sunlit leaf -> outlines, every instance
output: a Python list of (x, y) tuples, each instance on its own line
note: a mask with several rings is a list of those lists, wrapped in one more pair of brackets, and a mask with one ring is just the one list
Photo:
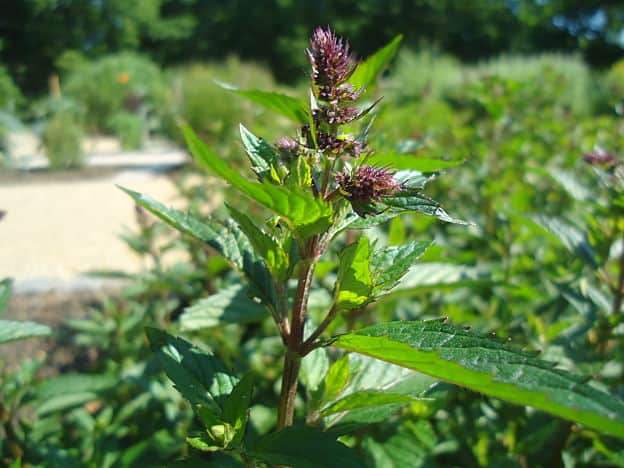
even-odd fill
[(369, 87), (374, 83), (380, 74), (397, 52), (402, 40), (402, 35), (398, 35), (388, 44), (367, 58), (364, 62), (360, 63), (348, 81), (357, 89)]
[(44, 337), (52, 334), (52, 330), (48, 326), (33, 322), (27, 321), (0, 320), (0, 344), (18, 340), (36, 337)]
[(498, 341), (451, 326), (438, 320), (421, 322), (393, 322), (369, 327), (337, 337), (333, 345), (343, 349), (356, 352), (412, 369), (461, 386), (515, 403), (534, 407), (620, 438), (624, 438), (624, 402), (613, 396), (587, 384), (583, 378), (555, 368), (552, 363), (539, 360), (532, 355), (507, 346)]

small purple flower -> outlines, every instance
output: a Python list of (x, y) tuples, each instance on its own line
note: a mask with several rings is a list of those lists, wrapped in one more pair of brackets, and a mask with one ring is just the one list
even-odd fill
[(344, 156), (357, 158), (364, 150), (364, 145), (350, 136), (345, 136), (341, 138), (335, 138), (327, 133), (322, 132), (318, 132), (317, 138), (317, 142), (320, 149), (331, 157), (337, 157)]
[(352, 172), (344, 172), (337, 174), (336, 181), (341, 191), (347, 194), (347, 197), (352, 201), (363, 202), (378, 201), (383, 197), (394, 195), (400, 189), (400, 185), (396, 183), (391, 172), (383, 168), (378, 168), (364, 165), (359, 167)]
[(597, 150), (590, 152), (585, 153), (583, 156), (584, 161), (592, 165), (605, 167), (606, 168), (610, 168), (616, 166), (622, 162), (616, 156), (601, 149), (597, 149)]
[(311, 40), (311, 48), (306, 50), (313, 71), (312, 78), (318, 90), (318, 98), (327, 101), (334, 101), (340, 96), (350, 100), (354, 99), (355, 93), (351, 87), (341, 86), (351, 75), (355, 67), (350, 55), (350, 48), (348, 43), (335, 35), (330, 28), (325, 29), (318, 27), (313, 33)]
[(296, 157), (298, 153), (299, 145), (295, 140), (289, 137), (283, 136), (277, 141), (276, 146), (277, 149), (283, 157), (287, 159)]
[(314, 118), (318, 121), (326, 122), (331, 125), (342, 125), (350, 122), (356, 119), (360, 114), (359, 108), (351, 107), (341, 107), (337, 105), (329, 105), (317, 109), (314, 113)]

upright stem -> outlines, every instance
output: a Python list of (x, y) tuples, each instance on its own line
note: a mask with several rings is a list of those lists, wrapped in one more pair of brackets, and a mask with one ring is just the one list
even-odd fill
[(278, 409), (278, 431), (293, 424), (295, 403), (301, 359), (301, 350), (310, 289), (315, 268), (318, 257), (318, 236), (314, 236), (308, 241), (304, 255), (303, 265), (299, 277), (298, 284), (292, 311), (292, 319), (285, 357), (280, 398)]
[(622, 239), (622, 251), (619, 258), (619, 273), (617, 282), (616, 286), (616, 290), (614, 294), (613, 309), (613, 315), (617, 317), (620, 313), (621, 308), (623, 299), (624, 290), (624, 239)]

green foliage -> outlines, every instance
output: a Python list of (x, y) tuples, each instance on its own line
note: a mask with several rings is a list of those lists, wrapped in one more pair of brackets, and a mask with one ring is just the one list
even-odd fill
[(19, 104), (22, 99), (21, 92), (12, 79), (5, 66), (0, 65), (0, 110), (14, 110), (17, 105)]
[(135, 114), (128, 112), (121, 112), (112, 116), (108, 123), (108, 127), (120, 141), (122, 149), (127, 150), (133, 150), (140, 149), (143, 143), (144, 129), (144, 123), (142, 118)]
[(67, 169), (79, 167), (84, 164), (84, 156), (82, 145), (83, 131), (75, 116), (72, 112), (61, 110), (50, 117), (45, 126), (43, 137), (45, 152), (51, 169)]
[(590, 427), (617, 437), (624, 437), (624, 402), (613, 399), (611, 395), (584, 383), (583, 378), (553, 368), (553, 364), (535, 359), (529, 354), (515, 350), (498, 342), (446, 325), (439, 321), (423, 322), (391, 322), (359, 330), (354, 333), (339, 336), (333, 345), (407, 367), (472, 389), (482, 393), (495, 396), (518, 403), (529, 405), (584, 424)]
[(73, 69), (64, 81), (63, 89), (65, 94), (83, 106), (86, 118), (85, 125), (90, 129), (98, 131), (114, 131), (119, 129), (115, 124), (115, 116), (122, 112), (138, 113), (149, 117), (155, 121), (153, 127), (162, 128), (170, 118), (171, 100), (171, 92), (163, 75), (157, 66), (147, 58), (132, 53), (121, 53), (104, 57), (94, 61), (85, 63)]

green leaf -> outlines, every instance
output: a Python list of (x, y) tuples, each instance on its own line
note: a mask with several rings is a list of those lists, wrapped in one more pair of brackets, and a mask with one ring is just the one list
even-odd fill
[(52, 334), (52, 330), (48, 326), (28, 321), (0, 320), (0, 344), (23, 339), (48, 336)]
[(266, 178), (270, 175), (271, 168), (277, 159), (278, 155), (272, 146), (267, 143), (264, 139), (257, 137), (241, 124), (240, 125), (240, 133), (243, 144), (252, 164), (252, 168), (261, 180)]
[[(321, 405), (322, 410), (320, 414), (325, 417), (325, 425), (329, 427), (339, 425), (343, 433), (348, 432), (362, 425), (384, 421), (402, 407), (422, 396), (437, 383), (434, 379), (426, 375), (395, 365), (365, 356), (354, 354), (349, 354), (343, 358), (348, 364), (349, 384), (344, 386), (329, 399), (324, 395)], [(339, 415), (332, 416), (335, 412), (343, 412)], [(325, 380), (329, 382), (329, 374)], [(387, 399), (380, 395), (388, 395)]]
[(251, 405), (251, 401), (253, 388), (253, 376), (250, 374), (242, 378), (236, 385), (229, 396), (224, 400), (222, 417), (225, 422), (231, 425), (235, 433), (232, 443), (236, 446), (241, 444), (244, 437), (247, 424), (249, 417), (249, 409)]
[(324, 391), (322, 401), (329, 402), (334, 401), (336, 397), (340, 394), (348, 383), (350, 378), (351, 366), (349, 356), (345, 355), (333, 363), (330, 367), (324, 382)]
[(430, 173), (457, 166), (463, 163), (463, 161), (451, 161), (436, 159), (425, 158), (408, 154), (374, 154), (366, 159), (366, 164), (373, 166), (389, 168), (395, 170), (412, 170), (424, 173)]
[(12, 292), (12, 286), (13, 282), (9, 277), (0, 281), (0, 317), (2, 317), (4, 311), (8, 305)]
[(375, 82), (378, 76), (396, 53), (402, 40), (402, 35), (398, 35), (388, 44), (371, 55), (363, 62), (358, 65), (348, 82), (353, 85), (356, 89), (368, 87)]
[(299, 190), (290, 190), (285, 187), (272, 185), (268, 183), (253, 182), (246, 179), (220, 159), (200, 140), (189, 127), (182, 127), (184, 132), (190, 151), (199, 162), (209, 170), (222, 178), (253, 200), (270, 209), (279, 215), (291, 221), (293, 225), (307, 235), (323, 231), (329, 226), (332, 209), (331, 205), (320, 198), (316, 198)]
[(458, 219), (452, 218), (441, 206), (438, 202), (422, 194), (410, 191), (407, 195), (400, 194), (390, 197), (381, 198), (383, 203), (395, 211), (413, 211), (429, 215), (434, 216), (443, 221), (450, 223), (466, 225), (470, 223)]
[(180, 231), (204, 242), (216, 250), (236, 267), (244, 273), (253, 288), (252, 293), (258, 295), (264, 304), (274, 304), (276, 300), (276, 295), (272, 278), (266, 266), (262, 260), (255, 252), (249, 240), (239, 228), (233, 223), (223, 224), (210, 220), (202, 220), (188, 213), (168, 208), (150, 197), (128, 189), (119, 187), (133, 198), (135, 202), (171, 226)]
[(596, 254), (590, 244), (585, 233), (576, 227), (559, 218), (543, 215), (536, 215), (529, 218), (552, 238), (560, 243), (572, 253), (576, 254), (581, 257), (584, 261), (593, 267), (597, 267)]
[(306, 426), (287, 427), (280, 431), (263, 436), (252, 445), (248, 451), (250, 456), (257, 458), (270, 465), (284, 465), (299, 468), (359, 468), (363, 465), (357, 460), (356, 455), (352, 450), (336, 440), (334, 436), (317, 428)]
[(427, 249), (433, 243), (429, 242), (412, 242), (398, 246), (393, 246), (385, 248), (375, 252), (371, 257), (371, 266), (373, 281), (373, 293), (376, 295), (395, 286), (401, 278), (405, 275), (415, 262)]
[(436, 289), (454, 289), (463, 287), (489, 285), (494, 282), (490, 273), (476, 267), (461, 265), (431, 262), (427, 263), (421, 263), (411, 268), (398, 285), (390, 291), (390, 296), (405, 295), (410, 295), (418, 293), (430, 291)]
[(323, 382), (326, 376), (327, 371), (329, 367), (329, 359), (327, 355), (327, 350), (323, 348), (317, 348), (304, 357), (301, 362), (301, 368), (299, 376), (300, 381), (303, 383), (309, 393), (316, 391)]
[(294, 188), (308, 189), (312, 183), (311, 168), (304, 157), (299, 157), (292, 161), (290, 172), (286, 182), (287, 186)]
[(224, 398), (231, 393), (238, 380), (225, 367), (213, 354), (200, 350), (181, 338), (170, 335), (160, 330), (147, 327), (146, 331), (152, 351), (154, 352), (163, 369), (178, 391), (193, 405), (202, 405), (208, 408), (215, 414), (221, 414), (221, 405)]
[(339, 400), (325, 408), (321, 412), (321, 416), (326, 417), (333, 414), (360, 409), (390, 405), (401, 405), (415, 401), (416, 399), (409, 396), (398, 394), (387, 393), (383, 391), (378, 391), (370, 390), (368, 391), (361, 391), (353, 393)]
[(249, 217), (230, 206), (227, 207), (232, 217), (243, 231), (255, 249), (265, 261), (268, 268), (281, 282), (287, 279), (289, 257), (276, 240), (257, 227)]
[(534, 407), (582, 424), (594, 429), (624, 439), (624, 402), (611, 395), (585, 383), (583, 378), (555, 368), (553, 364), (536, 359), (530, 354), (509, 347), (495, 340), (453, 327), (438, 320), (421, 322), (393, 322), (374, 326), (337, 337), (332, 345), (339, 348), (360, 353), (418, 371), (449, 382), (495, 397), (515, 403)]
[(363, 305), (371, 299), (372, 283), (369, 260), (370, 254), (370, 245), (369, 241), (365, 236), (361, 236), (356, 243), (351, 244), (344, 249), (340, 256), (340, 261), (338, 275), (335, 287), (336, 307), (338, 311), (349, 310)]
[(270, 111), (281, 115), (299, 124), (306, 124), (308, 121), (308, 112), (305, 105), (301, 100), (279, 93), (256, 90), (241, 90), (234, 86), (224, 83), (217, 83), (224, 89), (231, 91), (244, 98), (261, 106)]
[(206, 298), (201, 299), (190, 307), (185, 308), (184, 313), (179, 317), (181, 330), (189, 331), (218, 326), (230, 323), (250, 323), (262, 321), (267, 317), (268, 311), (266, 307), (250, 299), (248, 288), (239, 284), (235, 284), (220, 289), (218, 292)]
[(428, 421), (421, 420), (416, 422), (409, 421), (401, 425), (398, 429), (380, 440), (375, 440), (371, 435), (365, 438), (362, 445), (365, 451), (369, 453), (373, 460), (373, 466), (396, 468), (405, 467), (405, 461), (409, 460), (409, 468), (436, 466), (432, 459), (432, 452), (437, 443), (437, 438), (435, 432)]

